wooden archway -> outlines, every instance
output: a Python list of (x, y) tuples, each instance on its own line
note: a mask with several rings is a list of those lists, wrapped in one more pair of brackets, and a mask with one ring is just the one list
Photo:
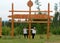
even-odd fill
[[(31, 25), (31, 23), (47, 23), (47, 39), (49, 39), (49, 35), (50, 27), (50, 18), (52, 18), (52, 16), (50, 16), (50, 12), (53, 12), (51, 11), (50, 10), (50, 4), (48, 2), (48, 10), (40, 11), (41, 12), (47, 12), (49, 14), (47, 15), (43, 14), (39, 15), (40, 14), (36, 15), (32, 15), (31, 12), (40, 12), (35, 10), (31, 11), (31, 7), (33, 6), (33, 2), (30, 0), (29, 0), (27, 4), (29, 8), (29, 10), (24, 10), (26, 11), (22, 10), (21, 11), (19, 10), (14, 10), (14, 4), (12, 2), (12, 10), (8, 11), (13, 13), (12, 14), (12, 15), (7, 16), (10, 18), (12, 18), (12, 23), (11, 21), (12, 25), (11, 24), (12, 28), (11, 36), (14, 37), (14, 19), (17, 19), (15, 18), (20, 19), (18, 18), (25, 19), (25, 18), (30, 20), (27, 21), (25, 22), (29, 24), (29, 39), (31, 35), (30, 33)], [(33, 17), (35, 19), (49, 19), (46, 21), (32, 21)], [(28, 12), (30, 13), (26, 15), (24, 14), (14, 14), (14, 12)]]

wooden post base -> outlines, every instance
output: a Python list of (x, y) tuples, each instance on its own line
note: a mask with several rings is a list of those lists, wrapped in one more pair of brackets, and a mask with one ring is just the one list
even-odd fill
[(3, 37), (1, 36), (0, 36), (1, 39)]

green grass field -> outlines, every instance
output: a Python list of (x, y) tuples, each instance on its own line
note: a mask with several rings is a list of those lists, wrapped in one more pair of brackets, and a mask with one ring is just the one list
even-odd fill
[[(21, 34), (18, 38), (18, 36), (16, 36), (12, 39), (11, 37), (7, 36), (8, 37), (4, 36), (0, 39), (0, 43), (47, 43), (46, 35), (42, 35), (42, 38), (40, 38), (40, 35), (36, 35), (35, 38), (35, 39), (30, 38), (32, 39), (24, 39), (24, 38)], [(48, 43), (60, 43), (60, 35), (50, 35), (50, 39), (49, 39)]]

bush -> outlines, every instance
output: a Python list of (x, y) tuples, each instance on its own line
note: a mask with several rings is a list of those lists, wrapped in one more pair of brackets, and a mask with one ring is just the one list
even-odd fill
[(56, 35), (60, 35), (60, 27), (58, 28), (53, 28), (51, 29), (51, 33)]
[(19, 26), (15, 27), (14, 32), (15, 35), (18, 35), (23, 34), (23, 28), (26, 27), (27, 29), (28, 25), (27, 23), (21, 23)]
[(14, 30), (14, 35), (19, 35), (23, 33), (23, 28), (19, 27), (16, 27)]
[(10, 35), (10, 29), (12, 29), (6, 26), (5, 26), (3, 27), (2, 28), (2, 35)]
[(46, 29), (47, 25), (45, 24), (41, 24), (35, 23), (37, 24), (32, 24), (32, 27), (36, 27), (37, 34), (45, 34), (46, 33)]

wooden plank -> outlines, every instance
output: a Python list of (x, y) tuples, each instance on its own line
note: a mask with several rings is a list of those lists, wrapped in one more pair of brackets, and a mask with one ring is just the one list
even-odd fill
[[(14, 10), (14, 12), (30, 12), (27, 10)], [(40, 11), (32, 10), (34, 11), (30, 11), (33, 12), (38, 12)], [(42, 11), (39, 12), (49, 12), (46, 10)], [(12, 10), (9, 10), (9, 12), (12, 12)], [(52, 12), (54, 11), (49, 11)]]
[[(37, 14), (37, 15), (31, 14), (31, 18), (34, 19), (47, 19), (48, 17), (48, 15), (43, 14), (39, 15), (41, 14)], [(12, 15), (15, 17), (13, 18), (20, 19), (18, 18), (23, 19), (28, 19), (29, 17), (29, 15), (27, 13), (26, 15), (22, 14), (16, 14)], [(11, 15), (7, 17), (11, 18), (13, 16), (11, 16)], [(49, 18), (52, 18), (52, 16), (49, 16)]]
[[(14, 21), (16, 23), (30, 23), (28, 22), (35, 23), (48, 23), (48, 21), (22, 21), (18, 22)], [(50, 23), (52, 23), (51, 20)], [(9, 22), (11, 22), (10, 20)]]

